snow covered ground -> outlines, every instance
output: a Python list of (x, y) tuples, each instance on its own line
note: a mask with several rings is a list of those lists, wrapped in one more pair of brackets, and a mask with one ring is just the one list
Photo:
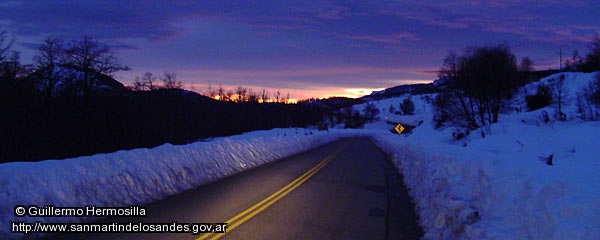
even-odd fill
[[(543, 123), (540, 119), (543, 110), (550, 114), (555, 112), (555, 104), (532, 112), (512, 112), (501, 115), (500, 122), (486, 129), (474, 131), (464, 140), (456, 141), (451, 137), (453, 129), (433, 130), (431, 107), (426, 103), (425, 96), (412, 96), (416, 109), (415, 115), (401, 116), (389, 113), (390, 104), (399, 109), (398, 105), (405, 97), (383, 100), (375, 103), (381, 111), (379, 116), (382, 120), (397, 121), (412, 124), (424, 121), (422, 125), (414, 129), (412, 134), (405, 137), (384, 134), (374, 135), (380, 147), (390, 154), (402, 173), (415, 201), (427, 239), (463, 238), (468, 239), (600, 239), (600, 122), (584, 122), (577, 119), (575, 95), (592, 80), (594, 74), (567, 73), (567, 96), (564, 106), (568, 121)], [(524, 95), (516, 96), (515, 107), (525, 108)], [(541, 157), (554, 156), (552, 166), (546, 165)], [(365, 126), (374, 129), (385, 127), (385, 123), (379, 122)], [(536, 89), (535, 82), (526, 89)], [(539, 81), (548, 82), (554, 75)]]
[[(35, 163), (14, 163), (0, 164), (0, 199), (1, 239), (22, 237), (22, 234), (10, 234), (10, 221), (40, 221), (47, 222), (85, 221), (77, 218), (16, 218), (13, 213), (15, 205), (98, 206), (123, 206), (148, 203), (265, 163), (301, 152), (340, 138), (357, 135), (369, 135), (389, 155), (403, 175), (406, 184), (416, 204), (421, 223), (429, 239), (600, 239), (600, 122), (583, 122), (575, 118), (574, 95), (594, 74), (571, 73), (567, 78), (573, 84), (568, 84), (571, 94), (565, 106), (569, 121), (544, 123), (539, 120), (542, 111), (554, 112), (553, 106), (530, 112), (502, 114), (500, 122), (484, 130), (473, 131), (465, 140), (452, 140), (452, 129), (438, 130), (433, 129), (431, 109), (426, 95), (412, 96), (416, 109), (415, 115), (401, 116), (388, 112), (390, 104), (397, 108), (403, 97), (374, 102), (380, 110), (379, 121), (365, 125), (364, 129), (354, 130), (332, 129), (329, 133), (298, 129), (277, 129), (250, 133), (180, 146), (165, 145), (151, 149), (138, 149), (58, 161), (52, 160)], [(414, 125), (424, 121), (408, 135), (395, 135), (388, 131), (394, 127), (385, 121), (408, 123)], [(551, 154), (555, 157), (551, 167), (540, 159)], [(525, 109), (524, 102), (518, 96), (515, 104)], [(527, 89), (535, 89), (535, 82)], [(361, 110), (365, 104), (355, 107)]]
[(46, 217), (15, 217), (14, 212), (15, 205), (35, 205), (39, 206), (52, 205), (59, 207), (82, 207), (87, 205), (106, 206), (114, 207), (146, 204), (166, 197), (274, 160), (293, 155), (343, 137), (342, 133), (332, 134), (302, 129), (275, 129), (268, 131), (258, 131), (236, 136), (213, 139), (207, 142), (198, 142), (181, 146), (167, 144), (151, 149), (140, 149), (61, 160), (49, 160), (35, 163), (21, 162), (0, 164), (0, 201), (2, 205), (0, 212), (0, 239), (21, 238), (24, 234), (10, 233), (11, 221), (24, 221), (30, 223), (38, 220), (44, 223), (85, 221), (87, 219)]

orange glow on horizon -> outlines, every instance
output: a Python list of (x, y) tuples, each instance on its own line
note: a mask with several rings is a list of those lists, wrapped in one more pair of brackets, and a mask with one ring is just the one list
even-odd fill
[[(222, 87), (225, 92), (234, 92), (231, 96), (234, 101), (238, 98), (235, 92), (240, 85), (249, 91), (260, 96), (264, 88), (267, 92), (270, 103), (275, 101), (275, 93), (279, 91), (279, 99), (289, 98), (287, 102), (294, 103), (304, 100), (311, 99), (323, 99), (335, 97), (359, 98), (370, 94), (374, 91), (379, 91), (396, 86), (406, 84), (412, 84), (431, 83), (433, 80), (422, 79), (420, 80), (401, 80), (389, 81), (392, 82), (398, 82), (398, 84), (390, 84), (390, 86), (377, 88), (361, 87), (363, 88), (347, 88), (331, 86), (315, 87), (308, 86), (304, 89), (300, 88), (278, 88), (274, 87), (268, 88), (257, 86), (241, 84), (239, 85), (231, 85), (211, 84), (209, 89), (209, 83), (188, 82), (184, 82), (184, 89), (201, 94), (208, 97), (211, 90), (215, 96), (214, 99), (219, 100), (218, 94), (219, 88)], [(126, 86), (130, 86), (133, 83), (125, 83)]]
[[(370, 94), (374, 91), (381, 91), (386, 88), (351, 88), (329, 87), (325, 87), (318, 89), (314, 88), (304, 89), (280, 88), (266, 88), (254, 86), (242, 86), (255, 94), (261, 94), (264, 88), (267, 92), (268, 96), (271, 101), (275, 101), (275, 93), (279, 91), (279, 99), (287, 98), (289, 94), (289, 102), (296, 102), (302, 100), (314, 98), (321, 99), (333, 97), (338, 97), (359, 98)], [(208, 95), (209, 89), (209, 84), (201, 84), (195, 83), (193, 84), (184, 84), (185, 89), (199, 93), (203, 95)], [(216, 93), (221, 86), (226, 92), (231, 91), (235, 92), (238, 86), (216, 85), (211, 85), (211, 89)], [(405, 84), (410, 84), (431, 83), (433, 80), (402, 80), (398, 82), (405, 82)], [(237, 94), (233, 94), (233, 99), (237, 99)], [(393, 87), (398, 85), (390, 86), (388, 87)], [(214, 98), (218, 100), (218, 96)]]

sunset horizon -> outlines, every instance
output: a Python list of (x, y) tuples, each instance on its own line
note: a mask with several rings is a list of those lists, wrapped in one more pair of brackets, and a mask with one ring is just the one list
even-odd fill
[(122, 63), (131, 67), (130, 71), (116, 72), (113, 77), (127, 86), (147, 72), (158, 75), (165, 71), (174, 72), (187, 89), (198, 92), (206, 91), (210, 82), (214, 86), (222, 85), (231, 88), (241, 86), (258, 90), (264, 88), (290, 93), (290, 98), (299, 99), (339, 96), (357, 97), (368, 94), (372, 91), (404, 84), (433, 82), (448, 51), (461, 52), (470, 47), (503, 44), (510, 46), (518, 61), (525, 57), (530, 57), (536, 70), (560, 67), (560, 57), (569, 58), (577, 51), (581, 55), (585, 54), (587, 46), (600, 31), (596, 21), (597, 6), (591, 3), (577, 1), (544, 3), (493, 1), (475, 4), (470, 1), (438, 1), (431, 3), (398, 1), (390, 2), (293, 2), (277, 1), (261, 3), (249, 3), (242, 1), (165, 2), (147, 3), (134, 1), (113, 3), (101, 2), (62, 3), (53, 1), (40, 1), (32, 2), (8, 1), (0, 5), (0, 23), (14, 41), (12, 49), (21, 53), (21, 62), (30, 63), (43, 39), (50, 36), (69, 42), (85, 36), (90, 36), (110, 46)]

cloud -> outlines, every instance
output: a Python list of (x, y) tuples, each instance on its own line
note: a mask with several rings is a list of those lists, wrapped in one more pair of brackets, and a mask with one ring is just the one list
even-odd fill
[(600, 33), (593, 25), (597, 25), (593, 19), (597, 17), (597, 13), (600, 9), (598, 4), (584, 1), (547, 1), (543, 3), (532, 1), (502, 0), (504, 1), (487, 1), (483, 2), (465, 1), (454, 1), (448, 2), (436, 1), (435, 3), (421, 2), (408, 5), (400, 4), (391, 5), (379, 12), (382, 13), (413, 21), (417, 21), (428, 26), (459, 30), (482, 31), (490, 33), (511, 34), (537, 42), (560, 44), (571, 41), (582, 42), (589, 38), (593, 33), (576, 32), (564, 29), (571, 29), (582, 24), (596, 33)]
[(389, 34), (383, 35), (371, 35), (349, 36), (343, 36), (346, 38), (357, 40), (371, 41), (371, 42), (391, 44), (398, 44), (402, 43), (406, 40), (417, 41), (417, 40), (421, 40), (420, 38), (415, 36), (415, 34), (407, 32), (398, 32), (396, 33)]
[(323, 19), (336, 20), (344, 19), (350, 16), (351, 16), (350, 9), (349, 7), (343, 6), (334, 6), (319, 14), (318, 13), (318, 17)]
[(138, 3), (122, 1), (103, 1), (99, 2), (91, 1), (24, 1), (20, 4), (16, 4), (0, 7), (0, 19), (10, 22), (17, 33), (25, 36), (56, 35), (67, 38), (74, 38), (86, 34), (102, 38), (110, 38), (133, 37), (157, 40), (167, 38), (177, 34), (177, 29), (170, 24), (177, 16), (173, 9), (167, 9), (163, 10), (142, 1)]
[(209, 74), (226, 74), (238, 77), (264, 77), (268, 78), (277, 77), (297, 77), (320, 76), (333, 76), (346, 75), (369, 74), (402, 74), (419, 72), (411, 69), (410, 69), (375, 67), (365, 67), (357, 66), (355, 67), (345, 66), (343, 67), (319, 68), (297, 69), (284, 69), (262, 70), (232, 70), (228, 69), (220, 70), (209, 69), (201, 70)]
[(286, 1), (270, 0), (254, 2), (238, 0), (170, 1), (163, 0), (143, 1), (106, 0), (102, 1), (39, 0), (35, 1), (5, 1), (0, 4), (0, 21), (15, 37), (14, 47), (23, 52), (34, 52), (37, 44), (44, 36), (52, 35), (66, 40), (77, 39), (86, 34), (105, 42), (118, 52), (123, 51), (124, 63), (135, 68), (130, 79), (146, 71), (161, 72), (165, 67), (179, 72), (182, 80), (214, 80), (233, 85), (286, 86), (305, 89), (309, 86), (320, 87), (338, 85), (342, 88), (374, 88), (391, 86), (404, 79), (435, 79), (435, 72), (426, 71), (438, 69), (447, 50), (471, 45), (504, 42), (534, 58), (538, 55), (549, 56), (548, 52), (561, 48), (581, 48), (595, 35), (600, 33), (597, 20), (600, 5), (587, 1), (519, 1), (515, 0), (493, 1), (342, 1)]
[(109, 47), (114, 50), (139, 50), (140, 48), (134, 45), (125, 43), (118, 43), (114, 44), (110, 44)]

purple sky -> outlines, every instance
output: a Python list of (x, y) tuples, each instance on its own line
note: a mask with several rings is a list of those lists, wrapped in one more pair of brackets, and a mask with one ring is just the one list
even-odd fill
[(5, 0), (0, 3), (0, 26), (8, 31), (15, 40), (14, 50), (21, 51), (23, 62), (31, 61), (36, 46), (46, 36), (51, 35), (70, 40), (90, 35), (112, 46), (123, 63), (132, 67), (132, 71), (116, 73), (115, 78), (128, 85), (134, 78), (148, 71), (159, 74), (165, 70), (174, 71), (190, 90), (205, 91), (209, 80), (215, 88), (220, 84), (229, 89), (241, 85), (259, 90), (263, 88), (290, 93), (292, 98), (324, 97), (334, 95), (368, 94), (372, 90), (406, 83), (431, 82), (449, 49), (461, 51), (465, 46), (507, 43), (519, 59), (529, 55), (537, 69), (557, 68), (559, 48), (567, 56), (577, 49), (582, 56), (587, 52), (587, 46), (594, 36), (600, 34), (600, 4), (594, 1), (412, 1), (214, 1), (156, 1), (143, 0), (129, 1), (75, 1), (49, 0), (21, 1)]

